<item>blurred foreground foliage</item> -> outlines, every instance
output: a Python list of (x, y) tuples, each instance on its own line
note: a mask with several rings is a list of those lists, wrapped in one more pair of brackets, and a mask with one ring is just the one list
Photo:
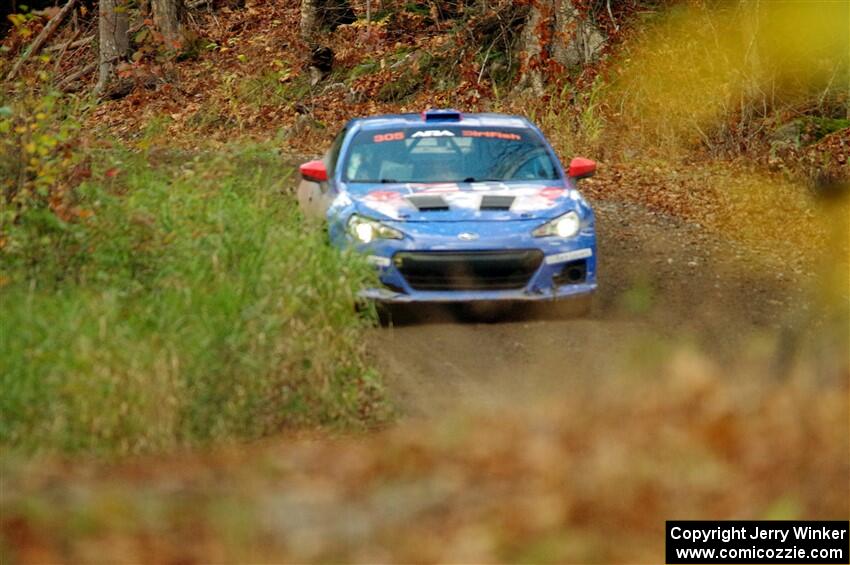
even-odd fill
[[(4, 449), (115, 454), (144, 452), (218, 440), (259, 437), (282, 429), (317, 425), (340, 429), (361, 429), (378, 425), (389, 416), (378, 377), (366, 364), (361, 335), (370, 320), (355, 313), (355, 292), (374, 275), (358, 257), (340, 255), (326, 245), (320, 233), (305, 228), (285, 187), (292, 170), (272, 148), (260, 145), (236, 145), (224, 151), (186, 154), (167, 151), (134, 153), (102, 143), (86, 149), (84, 161), (48, 141), (30, 140), (46, 118), (34, 119), (22, 118), (19, 144), (35, 143), (33, 158), (17, 173), (24, 178), (23, 188), (2, 201), (3, 226), (0, 271), (3, 330), (0, 334), (0, 444)], [(52, 200), (53, 190), (69, 179), (50, 178), (52, 168), (68, 161), (83, 163), (68, 174), (78, 176), (73, 193), (58, 204)]]
[(617, 56), (624, 64), (618, 65), (605, 102), (620, 112), (627, 133), (638, 133), (655, 145), (663, 145), (668, 149), (702, 144), (714, 154), (738, 154), (754, 142), (763, 140), (766, 128), (777, 127), (770, 119), (786, 119), (794, 115), (818, 115), (825, 119), (847, 118), (850, 98), (850, 38), (844, 24), (850, 16), (850, 5), (838, 2), (819, 2), (816, 10), (807, 2), (739, 2), (735, 3), (692, 4), (685, 3), (669, 10)]
[(850, 467), (846, 386), (814, 386), (813, 365), (800, 364), (788, 382), (777, 382), (752, 365), (719, 366), (688, 347), (676, 347), (663, 362), (642, 373), (632, 367), (529, 406), (516, 403), (406, 424), (360, 441), (301, 441), (237, 447), (172, 460), (166, 465), (147, 457), (108, 468), (44, 461), (7, 461), (1, 469), (8, 483), (0, 502), (5, 510), (1, 528), (7, 555), (20, 561), (343, 562), (497, 562), (572, 563), (653, 562), (663, 557), (664, 521), (672, 518), (730, 519), (817, 519), (846, 516)]

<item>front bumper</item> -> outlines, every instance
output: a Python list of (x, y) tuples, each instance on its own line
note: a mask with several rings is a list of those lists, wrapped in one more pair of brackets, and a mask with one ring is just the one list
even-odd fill
[[(358, 248), (378, 270), (383, 287), (364, 289), (360, 294), (363, 298), (389, 303), (409, 303), (418, 302), (441, 303), (483, 301), (539, 301), (565, 299), (590, 294), (596, 290), (596, 240), (592, 225), (586, 227), (575, 237), (568, 239), (554, 237), (534, 238), (530, 232), (541, 222), (527, 221), (504, 222), (453, 222), (418, 224), (406, 223), (403, 228), (408, 237), (402, 240), (378, 240)], [(543, 254), (539, 264), (529, 275), (526, 282), (513, 288), (489, 289), (485, 283), (473, 289), (464, 288), (439, 290), (416, 288), (398, 266), (397, 253), (466, 254), (538, 250)], [(567, 277), (568, 269), (579, 265), (584, 274), (580, 277)], [(478, 234), (478, 239), (467, 241), (460, 240), (459, 234)]]
[(359, 293), (360, 298), (386, 303), (452, 303), (482, 301), (491, 302), (518, 302), (556, 300), (592, 294), (596, 289), (596, 283), (555, 287), (552, 292), (535, 294), (522, 291), (507, 290), (491, 291), (416, 291), (409, 294), (396, 292), (387, 288), (365, 289)]

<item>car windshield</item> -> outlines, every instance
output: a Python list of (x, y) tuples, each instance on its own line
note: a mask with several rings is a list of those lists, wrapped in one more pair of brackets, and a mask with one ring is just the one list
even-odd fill
[(523, 128), (477, 128), (435, 125), (418, 128), (400, 128), (396, 130), (362, 131), (352, 140), (343, 169), (343, 180), (355, 183), (405, 183), (468, 182), (530, 180), (553, 180), (558, 178), (557, 170), (542, 139), (534, 130)]

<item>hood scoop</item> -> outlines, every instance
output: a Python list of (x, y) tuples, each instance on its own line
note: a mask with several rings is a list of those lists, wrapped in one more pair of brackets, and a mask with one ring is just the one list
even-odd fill
[[(429, 195), (424, 194), (407, 196), (406, 200), (415, 207), (419, 212), (436, 211), (446, 211), (450, 209), (449, 203), (440, 195)], [(493, 211), (507, 211), (511, 209), (516, 197), (511, 195), (483, 195), (481, 198), (479, 209)]]
[(355, 207), (361, 215), (380, 220), (391, 220), (417, 222), (496, 221), (539, 219), (550, 219), (577, 207), (580, 203), (576, 191), (549, 181), (521, 182), (506, 182), (484, 181), (480, 182), (435, 183), (352, 183), (348, 191)]
[(406, 197), (407, 201), (417, 208), (418, 211), (449, 211), (449, 206), (442, 196), (434, 195), (414, 195)]
[(481, 200), (480, 209), (483, 210), (499, 210), (506, 211), (510, 209), (515, 199), (515, 196), (509, 195), (484, 195)]

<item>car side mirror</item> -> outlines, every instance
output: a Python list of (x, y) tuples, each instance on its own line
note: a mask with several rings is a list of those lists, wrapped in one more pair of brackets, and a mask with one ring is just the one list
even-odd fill
[(328, 180), (327, 170), (323, 161), (321, 160), (314, 160), (300, 165), (299, 170), (304, 180), (315, 182), (324, 182)]
[(568, 176), (576, 180), (590, 177), (594, 175), (596, 170), (597, 165), (595, 161), (580, 157), (574, 157), (570, 163), (568, 171)]

